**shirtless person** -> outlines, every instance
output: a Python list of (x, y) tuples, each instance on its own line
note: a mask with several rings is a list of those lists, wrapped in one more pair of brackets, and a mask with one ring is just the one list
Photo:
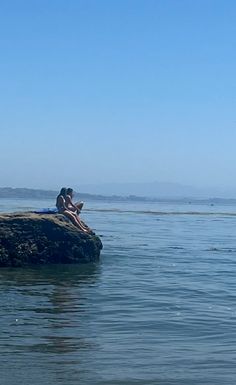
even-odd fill
[(56, 199), (56, 206), (59, 213), (62, 213), (65, 209), (66, 211), (65, 201), (66, 193), (67, 189), (64, 187), (62, 187), (60, 192)]
[(80, 213), (84, 204), (83, 201), (75, 203), (75, 205), (72, 201), (73, 195), (73, 190), (72, 188), (68, 188), (66, 192), (65, 202), (66, 206), (69, 210), (78, 214)]
[(66, 193), (65, 202), (66, 208), (72, 212), (76, 215), (77, 213), (77, 219), (79, 222), (81, 227), (87, 231), (88, 232), (92, 234), (94, 232), (78, 217), (81, 211), (84, 204), (84, 202), (83, 201), (75, 203), (75, 205), (72, 201), (73, 195), (73, 190), (72, 188), (68, 188)]
[(56, 202), (56, 206), (58, 210), (58, 213), (62, 214), (68, 218), (74, 225), (82, 231), (89, 233), (89, 229), (85, 228), (82, 224), (80, 220), (75, 213), (69, 210), (66, 206), (65, 201), (67, 189), (63, 187), (57, 197)]

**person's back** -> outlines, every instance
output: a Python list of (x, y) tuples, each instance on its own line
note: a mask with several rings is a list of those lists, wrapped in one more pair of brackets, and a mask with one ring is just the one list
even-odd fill
[(62, 212), (66, 210), (65, 201), (66, 192), (66, 188), (62, 188), (59, 194), (56, 199), (56, 206), (58, 210), (58, 212)]

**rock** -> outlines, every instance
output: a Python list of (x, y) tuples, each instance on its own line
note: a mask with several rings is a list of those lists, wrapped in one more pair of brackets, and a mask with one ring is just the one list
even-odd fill
[(37, 214), (25, 212), (20, 213), (6, 214), (0, 214), (0, 267), (4, 267), (9, 266), (18, 267), (30, 265), (62, 263), (82, 263), (98, 261), (102, 247), (102, 243), (99, 237), (95, 235), (90, 235), (80, 231), (61, 214)]

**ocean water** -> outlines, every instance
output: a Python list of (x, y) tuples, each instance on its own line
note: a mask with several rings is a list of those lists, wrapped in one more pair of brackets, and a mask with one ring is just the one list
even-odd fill
[[(0, 368), (0, 385), (32, 385), (72, 385), (234, 385), (236, 381), (236, 206), (230, 206), (166, 203), (86, 202), (82, 217), (102, 238), (104, 246), (99, 263), (80, 266), (57, 266), (22, 269), (0, 269), (0, 349), (1, 353)], [(53, 206), (53, 201), (8, 200), (0, 199), (0, 211), (14, 211)]]

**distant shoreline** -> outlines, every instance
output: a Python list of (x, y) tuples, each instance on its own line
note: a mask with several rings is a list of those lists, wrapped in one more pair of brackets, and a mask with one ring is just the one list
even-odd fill
[[(132, 195), (125, 196), (115, 195), (105, 196), (107, 195), (99, 195), (87, 193), (75, 193), (75, 198), (86, 200), (100, 200), (110, 202), (108, 201), (133, 202), (167, 202), (186, 203), (190, 204), (193, 203), (224, 204), (236, 204), (236, 198), (204, 198), (182, 197), (148, 197)], [(11, 198), (22, 199), (53, 199), (57, 196), (58, 192), (53, 190), (34, 189), (26, 188), (20, 188), (2, 187), (0, 190), (0, 198), (11, 199)]]

